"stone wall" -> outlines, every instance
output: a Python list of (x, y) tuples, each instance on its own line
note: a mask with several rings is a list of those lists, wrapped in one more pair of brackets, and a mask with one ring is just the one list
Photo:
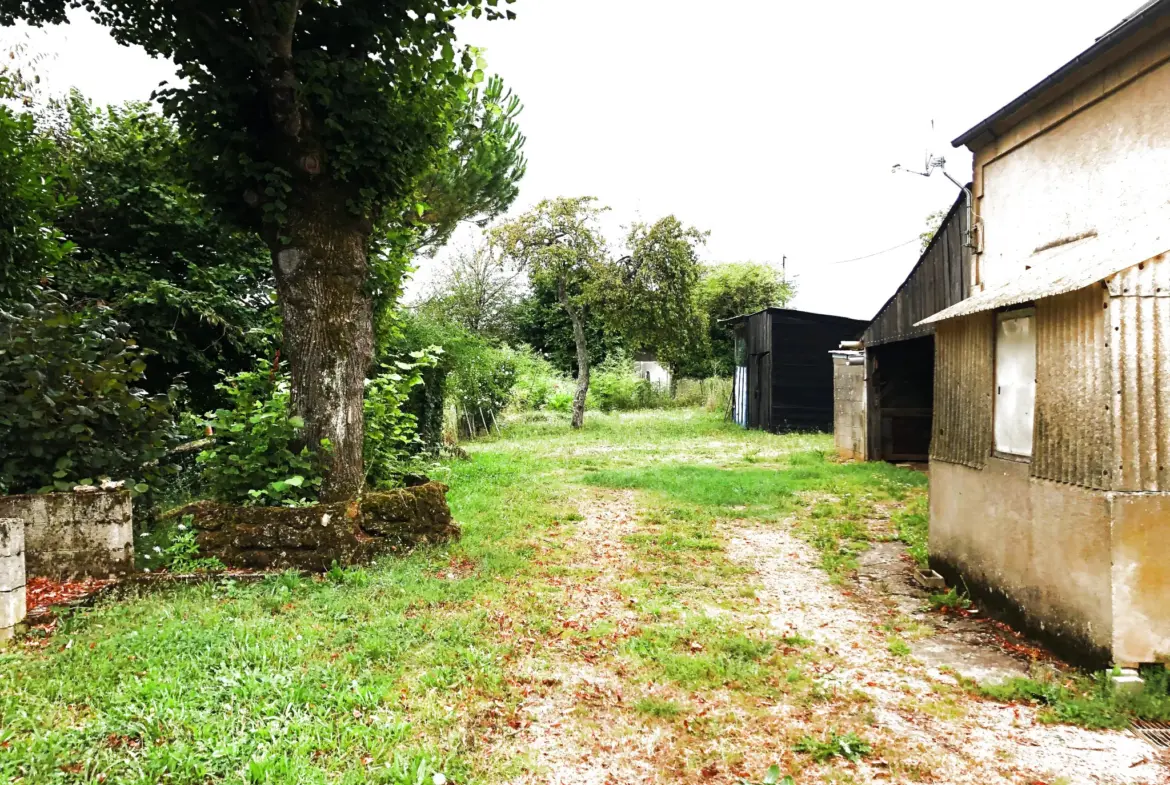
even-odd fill
[(298, 569), (316, 572), (326, 571), (335, 562), (343, 566), (366, 563), (381, 554), (408, 549), (416, 545), (438, 543), (458, 538), (460, 531), (452, 519), (446, 500), (447, 486), (434, 482), (390, 492), (369, 494), (357, 501), (298, 508), (239, 507), (206, 501), (193, 504), (170, 514), (190, 518), (203, 557), (216, 557), (228, 567), (263, 569)]
[(25, 566), (24, 541), (24, 523), (21, 519), (0, 518), (0, 643), (13, 638), (15, 628), (24, 618), (26, 613)]
[(108, 491), (94, 490), (69, 493), (0, 497), (0, 518), (18, 518), (24, 520), (25, 567), (28, 576), (63, 580), (124, 577), (133, 571), (132, 501), (128, 490)]

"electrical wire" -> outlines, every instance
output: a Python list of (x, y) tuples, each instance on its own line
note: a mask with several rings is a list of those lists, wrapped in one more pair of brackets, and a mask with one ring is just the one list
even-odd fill
[(882, 255), (899, 249), (916, 242), (919, 242), (921, 238), (917, 236), (900, 244), (887, 249), (851, 259), (822, 263), (827, 266), (846, 264), (862, 261)]

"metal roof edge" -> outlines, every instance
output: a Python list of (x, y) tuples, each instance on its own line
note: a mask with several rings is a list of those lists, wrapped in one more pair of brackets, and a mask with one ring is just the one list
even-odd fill
[(991, 126), (1019, 110), (1036, 98), (1044, 91), (1062, 81), (1075, 71), (1129, 38), (1149, 22), (1170, 12), (1170, 0), (1151, 0), (1125, 18), (1078, 55), (1012, 101), (953, 140), (952, 145), (957, 148), (967, 145), (983, 133), (990, 133), (995, 136)]

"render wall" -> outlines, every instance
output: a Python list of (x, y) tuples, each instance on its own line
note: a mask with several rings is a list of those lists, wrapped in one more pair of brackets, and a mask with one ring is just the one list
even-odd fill
[(65, 580), (88, 577), (104, 579), (125, 576), (133, 571), (132, 501), (128, 491), (93, 491), (55, 494), (0, 497), (0, 518), (18, 518), (24, 521), (25, 566), (28, 576)]
[(948, 582), (1005, 611), (1018, 623), (1045, 638), (1074, 659), (1102, 666), (1114, 659), (1110, 504), (1106, 493), (1030, 478), (1029, 464), (991, 456), (982, 469), (935, 460), (931, 465), (931, 510), (929, 544), (931, 566), (948, 578)]
[(1100, 233), (1146, 220), (1151, 213), (1164, 215), (1166, 208), (1165, 184), (1170, 171), (1170, 41), (1164, 35), (1050, 104), (1029, 114), (1015, 127), (975, 153), (974, 189), (984, 231), (984, 252), (975, 259), (978, 283), (992, 288), (1023, 273), (1028, 267), (1044, 263), (1049, 255), (1055, 264), (1060, 256), (1040, 250), (1050, 245), (1092, 232)]
[(833, 360), (834, 368), (834, 434), (838, 455), (849, 460), (867, 460), (866, 402), (865, 397), (866, 384), (864, 364), (850, 365), (845, 357), (835, 356)]
[(1113, 643), (1117, 661), (1126, 664), (1165, 662), (1170, 658), (1170, 494), (1111, 494), (1112, 522), (1112, 596), (1114, 611)]

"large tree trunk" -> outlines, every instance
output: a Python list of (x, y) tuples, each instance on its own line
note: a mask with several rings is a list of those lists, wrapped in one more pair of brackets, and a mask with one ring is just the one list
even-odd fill
[(287, 224), (280, 229), (284, 237), (271, 240), (278, 294), (282, 312), (284, 347), (289, 360), (293, 411), (305, 421), (306, 442), (314, 448), (327, 439), (330, 447), (325, 459), (327, 468), (321, 494), (321, 502), (345, 501), (358, 497), (365, 480), (363, 457), (364, 421), (363, 410), (364, 383), (374, 352), (372, 300), (367, 287), (367, 256), (369, 227), (347, 210), (343, 195), (317, 188), (290, 206)]
[(583, 318), (579, 310), (573, 308), (565, 297), (563, 303), (572, 323), (577, 356), (578, 371), (577, 386), (573, 400), (571, 426), (576, 429), (583, 428), (586, 401), (589, 387), (590, 375), (590, 363)]

